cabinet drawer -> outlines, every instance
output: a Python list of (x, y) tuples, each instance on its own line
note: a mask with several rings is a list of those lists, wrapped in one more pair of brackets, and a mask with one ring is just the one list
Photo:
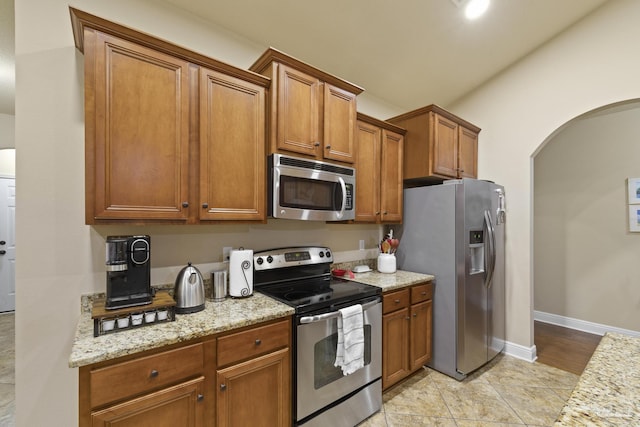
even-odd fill
[(278, 349), (289, 346), (290, 338), (290, 321), (283, 321), (277, 323), (264, 326), (260, 326), (252, 329), (218, 338), (217, 355), (217, 362), (219, 367), (227, 365)]
[(401, 308), (409, 307), (410, 297), (409, 288), (407, 288), (398, 291), (383, 295), (383, 314), (389, 313)]
[(192, 376), (202, 375), (204, 368), (204, 356), (203, 347), (201, 343), (125, 362), (91, 371), (90, 375), (91, 393), (91, 404), (92, 408), (111, 402), (147, 392), (179, 381)]
[(416, 285), (411, 288), (411, 303), (413, 304), (431, 299), (433, 294), (432, 283), (424, 283), (426, 284)]

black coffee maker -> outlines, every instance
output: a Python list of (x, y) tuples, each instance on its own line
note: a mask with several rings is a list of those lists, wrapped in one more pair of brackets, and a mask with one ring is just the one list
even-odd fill
[(136, 236), (108, 236), (106, 242), (106, 298), (105, 309), (113, 309), (148, 304), (152, 302), (153, 297), (150, 284), (150, 238), (147, 234)]

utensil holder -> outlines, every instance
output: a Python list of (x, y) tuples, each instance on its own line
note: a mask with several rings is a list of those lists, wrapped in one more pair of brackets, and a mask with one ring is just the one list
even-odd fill
[(396, 258), (394, 254), (380, 253), (377, 259), (377, 270), (382, 273), (396, 273)]

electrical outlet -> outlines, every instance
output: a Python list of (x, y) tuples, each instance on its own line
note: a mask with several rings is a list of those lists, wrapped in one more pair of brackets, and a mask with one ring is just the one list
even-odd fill
[(232, 249), (232, 247), (223, 247), (223, 256), (222, 260), (225, 261), (229, 261), (230, 259), (230, 253)]
[(359, 250), (364, 250), (365, 248), (365, 240), (361, 240), (363, 239), (359, 240)]

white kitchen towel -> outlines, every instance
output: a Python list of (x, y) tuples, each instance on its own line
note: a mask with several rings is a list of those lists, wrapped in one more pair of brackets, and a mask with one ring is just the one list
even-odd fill
[(336, 358), (334, 366), (342, 368), (343, 375), (348, 375), (356, 371), (364, 366), (364, 326), (362, 305), (356, 304), (339, 310), (339, 315), (337, 319), (338, 335), (338, 340), (336, 352)]

